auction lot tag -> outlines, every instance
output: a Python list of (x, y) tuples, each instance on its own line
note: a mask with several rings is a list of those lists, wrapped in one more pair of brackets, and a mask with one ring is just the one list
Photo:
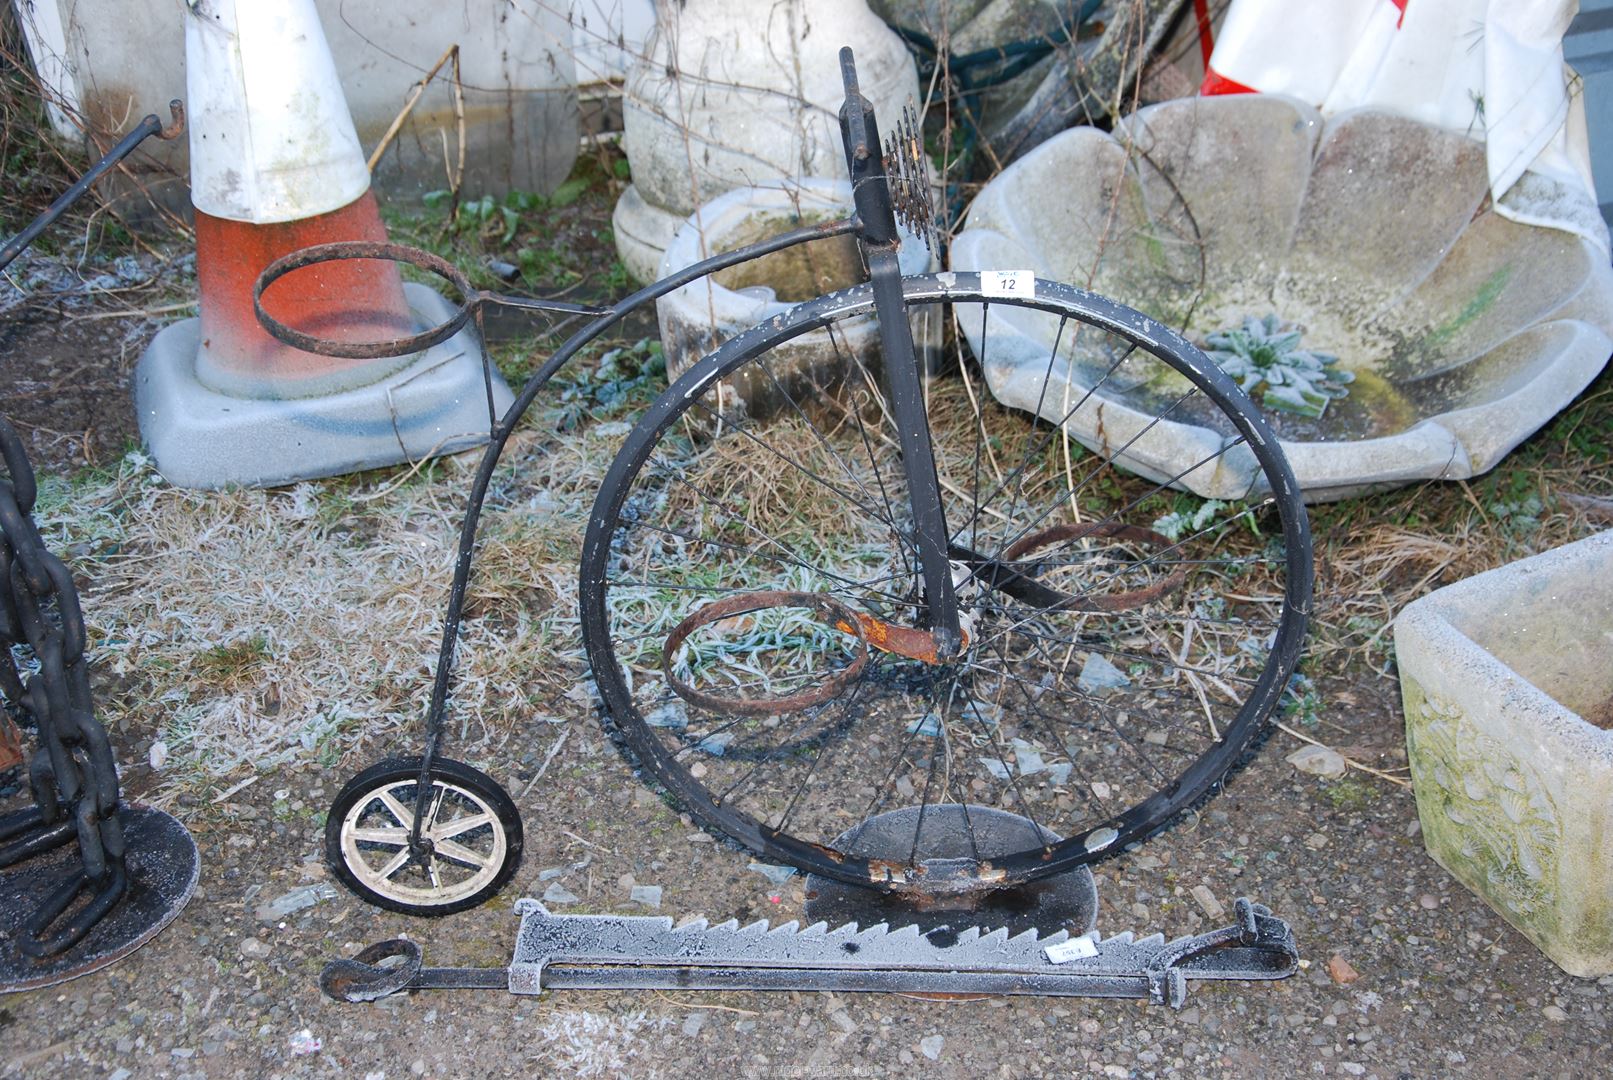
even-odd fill
[(1029, 270), (1015, 270), (1013, 271), (980, 271), (981, 293), (988, 297), (1034, 297), (1035, 273)]
[(1098, 947), (1090, 936), (1082, 936), (1044, 947), (1044, 951), (1050, 963), (1061, 964), (1074, 960), (1092, 957), (1098, 955)]

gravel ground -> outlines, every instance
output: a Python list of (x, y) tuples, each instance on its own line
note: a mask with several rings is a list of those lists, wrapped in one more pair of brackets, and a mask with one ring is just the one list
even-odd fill
[[(401, 995), (373, 1005), (334, 1004), (314, 984), (324, 961), (404, 933), (424, 943), (429, 964), (502, 966), (517, 928), (509, 905), (558, 881), (579, 901), (559, 910), (638, 912), (633, 885), (661, 885), (661, 914), (721, 919), (800, 918), (804, 890), (797, 878), (780, 887), (747, 867), (751, 857), (691, 827), (635, 778), (585, 706), (563, 701), (558, 724), (534, 721), (509, 742), (521, 751), (475, 763), (517, 792), (527, 832), (527, 857), (513, 886), (487, 907), (438, 922), (410, 919), (369, 909), (332, 885), (316, 904), (278, 920), (259, 910), (296, 890), (329, 883), (321, 861), (323, 813), (339, 785), (377, 751), (351, 755), (336, 768), (268, 772), (222, 802), (187, 796), (171, 806), (196, 836), (204, 860), (199, 891), (177, 923), (116, 967), (53, 988), (0, 997), (0, 1075), (37, 1078), (653, 1076), (842, 1077), (920, 1073), (950, 1077), (1127, 1076), (1574, 1077), (1605, 1074), (1613, 982), (1566, 976), (1424, 854), (1410, 791), (1359, 772), (1332, 783), (1298, 772), (1283, 758), (1300, 744), (1280, 732), (1224, 794), (1175, 829), (1099, 869), (1100, 929), (1194, 933), (1226, 921), (1204, 911), (1248, 895), (1292, 922), (1306, 966), (1295, 978), (1272, 984), (1196, 986), (1182, 1011), (1122, 1002), (1006, 998), (939, 1002), (889, 995), (563, 992), (525, 999), (490, 990)], [(46, 368), (0, 370), (41, 404), (26, 435), (46, 468), (67, 469), (117, 454), (133, 432), (124, 379), (140, 342), (87, 322), (60, 340), (47, 324), (12, 326), (0, 358), (44, 350)], [(1313, 735), (1387, 770), (1405, 763), (1396, 683), (1392, 677), (1358, 671), (1319, 679), (1326, 707)], [(78, 350), (122, 357), (120, 376), (64, 398)], [(120, 761), (145, 763), (158, 718), (141, 715), (115, 738)], [(127, 767), (124, 790), (136, 799), (158, 786), (148, 765)], [(536, 769), (563, 736), (546, 776), (527, 789)]]
[[(428, 964), (503, 965), (517, 926), (508, 903), (558, 880), (580, 900), (567, 911), (645, 911), (628, 899), (633, 884), (660, 884), (663, 914), (786, 919), (799, 917), (804, 893), (798, 878), (780, 888), (747, 867), (748, 856), (690, 827), (637, 781), (589, 715), (529, 732), (523, 761), (480, 762), (519, 793), (556, 738), (566, 737), (546, 776), (520, 799), (529, 847), (515, 887), (481, 910), (436, 922), (374, 911), (341, 892), (285, 919), (266, 921), (260, 908), (297, 888), (322, 882), (319, 817), (345, 772), (268, 774), (224, 803), (175, 807), (196, 835), (204, 861), (201, 888), (180, 920), (145, 948), (102, 974), (5, 999), (0, 1024), (9, 1058), (0, 1075), (39, 1077), (460, 1077), (513, 1075), (836, 1077), (920, 1072), (945, 1076), (1443, 1076), (1576, 1077), (1600, 1073), (1609, 1034), (1611, 979), (1584, 981), (1565, 975), (1425, 856), (1409, 792), (1369, 777), (1333, 784), (1297, 773), (1282, 757), (1295, 744), (1280, 733), (1222, 796), (1185, 824), (1099, 869), (1100, 928), (1191, 932), (1212, 926), (1191, 890), (1201, 884), (1226, 908), (1240, 894), (1262, 901), (1293, 923), (1307, 967), (1290, 980), (1272, 984), (1196, 986), (1182, 1011), (1120, 1002), (1004, 998), (944, 1003), (897, 996), (814, 993), (632, 993), (569, 991), (522, 999), (497, 991), (423, 992), (364, 1006), (329, 1002), (314, 985), (321, 963), (379, 939), (407, 934), (425, 944)], [(1391, 761), (1400, 742), (1394, 682), (1385, 680), (1327, 718), (1341, 741)], [(124, 778), (136, 796), (151, 773), (139, 765)], [(542, 885), (541, 870), (569, 868)]]

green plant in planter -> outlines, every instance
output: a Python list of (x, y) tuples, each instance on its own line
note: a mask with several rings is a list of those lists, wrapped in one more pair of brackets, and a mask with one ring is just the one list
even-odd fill
[(1347, 385), (1355, 379), (1351, 372), (1337, 368), (1337, 356), (1299, 348), (1302, 330), (1280, 321), (1275, 313), (1261, 318), (1246, 316), (1241, 327), (1217, 331), (1206, 336), (1207, 354), (1251, 396), (1258, 387), (1266, 387), (1259, 399), (1263, 407), (1316, 419), (1322, 416), (1329, 401), (1347, 396)]

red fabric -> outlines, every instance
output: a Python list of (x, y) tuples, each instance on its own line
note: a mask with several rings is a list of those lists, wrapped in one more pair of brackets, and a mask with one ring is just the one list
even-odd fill
[(1194, 8), (1203, 62), (1208, 70), (1213, 49), (1213, 40), (1211, 22), (1208, 6), (1208, 0), (1194, 0)]
[(1403, 26), (1406, 10), (1409, 0), (1390, 0), (1401, 12), (1399, 20), (1397, 22), (1397, 30)]
[(1205, 77), (1200, 87), (1199, 92), (1201, 96), (1207, 96), (1227, 94), (1250, 93), (1259, 92), (1253, 88), (1221, 75), (1207, 64)]

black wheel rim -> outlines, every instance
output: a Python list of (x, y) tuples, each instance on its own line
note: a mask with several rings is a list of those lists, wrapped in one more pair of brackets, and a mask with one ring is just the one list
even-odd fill
[[(1211, 790), (1245, 752), (1274, 707), (1298, 659), (1311, 592), (1311, 550), (1303, 503), (1274, 435), (1232, 383), (1185, 340), (1143, 316), (1084, 291), (1039, 281), (1034, 299), (1007, 301), (982, 295), (978, 274), (906, 279), (908, 305), (956, 304), (955, 319), (987, 321), (992, 307), (1055, 323), (1048, 362), (1086, 367), (1085, 390), (1065, 418), (1120, 403), (1154, 408), (1154, 422), (1124, 444), (1068, 453), (1057, 428), (992, 404), (983, 381), (994, 343), (989, 333), (952, 357), (955, 373), (930, 385), (932, 432), (939, 446), (955, 560), (974, 591), (975, 644), (967, 661), (946, 669), (886, 653), (831, 703), (768, 719), (726, 717), (655, 686), (656, 638), (701, 602), (767, 588), (820, 589), (894, 624), (914, 606), (902, 550), (900, 472), (881, 448), (877, 376), (858, 367), (855, 320), (871, 306), (866, 286), (802, 304), (781, 321), (743, 334), (687, 373), (641, 420), (603, 484), (583, 550), (582, 614), (589, 655), (609, 712), (631, 749), (694, 815), (764, 855), (848, 882), (935, 887), (942, 868), (869, 863), (824, 846), (861, 817), (903, 805), (986, 802), (1029, 820), (1023, 851), (943, 869), (967, 886), (1021, 882), (1114, 854), (1160, 828)], [(1253, 456), (1256, 480), (1244, 505), (1196, 510), (1168, 537), (1152, 530), (1165, 483), (1119, 476), (1119, 460), (1149, 432), (1190, 421), (1213, 424), (1226, 435), (1219, 450), (1190, 466), (1213, 469), (1232, 451)], [(820, 679), (843, 664), (851, 639), (830, 625), (754, 615), (690, 650), (712, 684)], [(781, 347), (826, 326), (845, 379), (780, 364)], [(1105, 535), (1077, 529), (1082, 504), (1110, 513)], [(1273, 531), (1268, 551), (1254, 551), (1235, 534), (1252, 523)], [(803, 487), (829, 505), (829, 514), (809, 517)], [(1084, 610), (1114, 597), (1134, 610)], [(806, 553), (801, 538), (811, 534), (822, 546)], [(730, 405), (748, 387), (745, 410)], [(1043, 829), (1067, 839), (1044, 844)]]

